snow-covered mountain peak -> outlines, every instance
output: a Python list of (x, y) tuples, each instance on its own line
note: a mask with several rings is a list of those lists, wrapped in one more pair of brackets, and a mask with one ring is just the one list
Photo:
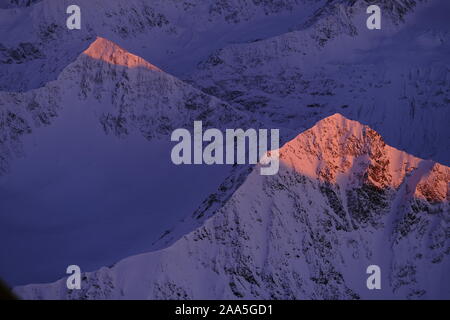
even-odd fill
[[(30, 285), (16, 288), (16, 293), (27, 299), (199, 299), (207, 298), (224, 299), (304, 299), (419, 298), (448, 297), (448, 241), (445, 235), (448, 218), (448, 203), (445, 186), (449, 184), (450, 168), (416, 158), (386, 145), (378, 133), (364, 125), (336, 114), (321, 121), (281, 148), (280, 155), (284, 164), (276, 176), (260, 176), (258, 168), (254, 169), (226, 202), (199, 225), (164, 249), (124, 259), (113, 266), (84, 274), (81, 291), (66, 290), (65, 278), (51, 284)], [(373, 264), (379, 265), (383, 272), (383, 290), (366, 290), (366, 267)], [(163, 270), (164, 276), (160, 276), (156, 270)]]
[[(449, 177), (449, 172), (448, 168), (430, 161), (423, 160), (389, 146), (385, 143), (381, 135), (369, 127), (348, 119), (339, 114), (335, 114), (318, 122), (315, 126), (299, 135), (280, 149), (280, 159), (283, 164), (308, 177), (333, 184), (343, 184), (354, 187), (367, 183), (379, 188), (392, 188), (397, 189), (405, 180), (409, 173), (415, 170), (421, 171), (416, 196), (429, 200), (442, 202), (446, 199)], [(425, 191), (426, 197), (420, 190), (434, 190), (429, 192)]]
[(141, 67), (150, 69), (156, 71), (161, 71), (160, 69), (146, 61), (140, 57), (130, 53), (113, 42), (107, 39), (101, 37), (97, 37), (97, 39), (90, 45), (88, 49), (83, 52), (83, 54), (91, 58), (105, 62), (111, 64), (123, 66), (130, 68), (134, 68)]
[[(56, 0), (0, 0), (0, 21), (0, 179), (0, 209), (2, 221), (0, 232), (4, 243), (34, 243), (27, 247), (13, 247), (1, 253), (2, 274), (15, 276), (18, 282), (49, 281), (60, 276), (69, 262), (78, 264), (84, 273), (81, 290), (67, 290), (65, 279), (52, 284), (15, 288), (21, 298), (208, 299), (276, 299), (449, 298), (449, 168), (424, 158), (449, 164), (448, 104), (450, 97), (448, 65), (448, 18), (438, 12), (446, 12), (447, 0), (378, 0), (382, 13), (382, 30), (366, 30), (367, 7), (373, 0), (216, 0), (193, 3), (189, 0), (81, 1), (83, 29), (75, 31), (65, 28), (66, 3)], [(170, 134), (177, 128), (189, 128), (200, 119), (207, 128), (276, 128), (280, 130), (280, 171), (274, 176), (261, 176), (258, 166), (219, 166), (215, 179), (201, 167), (187, 173), (189, 166), (173, 166), (170, 160)], [(381, 266), (383, 290), (366, 290), (368, 265)], [(216, 188), (229, 171), (228, 178)]]

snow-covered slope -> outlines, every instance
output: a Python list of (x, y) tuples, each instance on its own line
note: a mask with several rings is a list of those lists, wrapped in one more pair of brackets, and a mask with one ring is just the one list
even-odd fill
[(110, 41), (99, 37), (72, 63), (53, 81), (40, 88), (22, 93), (12, 92), (0, 92), (0, 99), (2, 124), (0, 128), (3, 138), (0, 144), (2, 149), (0, 171), (5, 172), (8, 168), (8, 160), (15, 152), (20, 153), (20, 142), (23, 135), (31, 133), (34, 128), (51, 124), (53, 118), (57, 117), (61, 109), (83, 107), (89, 112), (94, 112), (106, 133), (118, 136), (124, 136), (133, 131), (139, 132), (147, 139), (170, 135), (176, 128), (191, 128), (196, 120), (203, 120), (206, 127), (213, 124), (217, 127), (238, 127), (246, 119), (245, 115), (219, 100), (200, 91), (164, 72), (139, 57), (129, 53)]
[(99, 35), (115, 42), (178, 77), (186, 80), (205, 92), (235, 105), (268, 127), (285, 128), (284, 143), (325, 116), (340, 112), (351, 118), (369, 124), (381, 133), (390, 144), (422, 158), (431, 158), (446, 164), (450, 164), (448, 119), (449, 91), (448, 75), (449, 61), (449, 26), (446, 14), (450, 8), (447, 0), (416, 1), (412, 0), (382, 1), (376, 2), (382, 7), (382, 30), (370, 31), (366, 28), (367, 8), (371, 1), (363, 0), (311, 1), (307, 0), (259, 1), (141, 1), (81, 1), (77, 4), (82, 8), (82, 30), (70, 31), (65, 26), (65, 9), (69, 3), (57, 0), (47, 0), (22, 9), (0, 10), (0, 90), (21, 91), (41, 86), (54, 79)]
[[(205, 127), (225, 128), (244, 127), (245, 117), (226, 104), (190, 86), (103, 38), (98, 38), (53, 81), (41, 88), (25, 92), (0, 92), (0, 240), (9, 244), (0, 250), (0, 273), (3, 279), (14, 285), (38, 281), (46, 282), (64, 275), (65, 268), (75, 260), (86, 270), (93, 270), (131, 255), (149, 251), (162, 232), (190, 213), (221, 184), (231, 171), (230, 166), (175, 166), (171, 161), (171, 147), (170, 134), (177, 128), (192, 129), (194, 120), (202, 120)], [(22, 267), (33, 265), (32, 271)], [(191, 187), (194, 180), (197, 187)]]
[(449, 85), (450, 47), (449, 41), (450, 27), (446, 14), (450, 9), (448, 1), (435, 0), (426, 2), (414, 1), (386, 1), (382, 3), (382, 30), (369, 31), (366, 27), (368, 1), (330, 1), (310, 19), (291, 32), (254, 42), (233, 44), (220, 49), (199, 65), (199, 69), (186, 78), (205, 91), (250, 112), (269, 126), (276, 126), (291, 131), (291, 137), (324, 117), (339, 112), (352, 119), (369, 124), (383, 135), (390, 144), (417, 156), (433, 159), (446, 164), (450, 163), (450, 132), (448, 128), (450, 97)]
[[(450, 169), (435, 162), (422, 160), (386, 145), (380, 135), (368, 127), (337, 114), (321, 121), (286, 144), (279, 150), (283, 166), (277, 176), (260, 176), (256, 167), (228, 201), (198, 228), (165, 249), (128, 258), (110, 267), (82, 275), (82, 290), (67, 290), (63, 279), (52, 284), (30, 285), (14, 289), (21, 297), (32, 299), (92, 299), (107, 298), (130, 299), (198, 299), (227, 298), (294, 299), (423, 298), (449, 298), (449, 240), (447, 234), (449, 226), (448, 188), (450, 180)], [(380, 266), (382, 271), (382, 290), (369, 291), (366, 287), (366, 267), (374, 264)]]
[[(338, 112), (376, 129), (390, 145), (422, 158), (450, 164), (449, 95), (449, 1), (379, 0), (383, 14), (382, 31), (368, 31), (366, 25), (368, 0), (229, 0), (196, 1), (184, 0), (81, 0), (82, 30), (66, 30), (66, 7), (73, 2), (57, 0), (29, 1), (4, 0), (0, 2), (0, 194), (0, 239), (16, 245), (1, 249), (0, 274), (22, 273), (10, 281), (24, 284), (23, 276), (45, 282), (55, 278), (46, 273), (50, 265), (61, 274), (69, 263), (78, 262), (87, 271), (136, 253), (164, 248), (151, 264), (144, 255), (142, 266), (132, 264), (136, 274), (149, 263), (153, 268), (163, 268), (177, 246), (190, 246), (197, 231), (211, 223), (223, 224), (217, 211), (230, 220), (236, 209), (241, 217), (256, 208), (272, 241), (280, 223), (295, 225), (290, 200), (285, 204), (268, 202), (249, 191), (252, 179), (260, 186), (259, 194), (267, 194), (266, 184), (283, 178), (258, 178), (250, 167), (220, 168), (177, 168), (170, 166), (168, 135), (174, 128), (191, 127), (195, 119), (217, 128), (281, 128), (282, 142), (299, 148), (292, 139), (321, 119)], [(181, 287), (189, 297), (233, 297), (237, 296), (286, 297), (365, 297), (364, 270), (356, 281), (351, 275), (371, 260), (347, 260), (342, 269), (335, 259), (324, 260), (321, 254), (330, 239), (337, 248), (355, 246), (352, 256), (382, 252), (392, 244), (383, 242), (379, 225), (386, 222), (389, 235), (397, 223), (371, 215), (383, 199), (372, 187), (351, 188), (354, 179), (354, 162), (365, 168), (364, 159), (350, 160), (350, 172), (337, 175), (321, 161), (322, 150), (316, 152), (319, 157), (302, 159), (310, 165), (302, 170), (286, 165), (283, 172), (305, 176), (304, 196), (297, 196), (306, 210), (299, 215), (305, 224), (296, 231), (327, 230), (316, 215), (319, 210), (342, 213), (328, 188), (334, 190), (349, 218), (347, 223), (330, 218), (331, 223), (342, 223), (349, 245), (337, 235), (299, 254), (311, 267), (281, 269), (293, 279), (283, 278), (275, 268), (262, 273), (263, 265), (253, 256), (261, 290), (244, 283), (245, 289), (238, 288), (248, 259), (233, 249), (236, 243), (257, 251), (256, 245), (232, 236), (220, 243), (223, 235), (210, 226), (207, 234), (219, 234), (210, 250), (225, 253), (218, 261), (219, 277), (226, 281), (216, 287), (187, 289), (196, 276), (187, 280), (173, 270), (187, 259), (195, 269), (208, 265), (200, 251), (191, 256), (179, 255), (179, 264), (167, 269), (172, 279), (159, 272), (149, 281), (162, 289), (151, 291), (132, 281), (122, 284), (122, 270), (114, 269), (92, 274), (92, 295), (113, 297), (124, 284), (125, 297), (174, 297), (169, 288)], [(396, 296), (426, 297), (443, 295), (431, 279), (428, 286), (423, 278), (421, 256), (439, 262), (442, 244), (449, 240), (439, 232), (428, 243), (416, 234), (410, 246), (404, 239), (393, 247), (391, 258), (377, 258), (390, 275), (391, 287), (404, 286), (395, 292)], [(412, 219), (407, 207), (415, 211), (448, 209), (446, 204), (430, 204), (425, 194), (435, 196), (435, 184), (415, 188), (418, 205), (410, 205), (411, 189), (432, 164), (393, 151), (394, 155), (385, 150), (392, 164), (385, 169), (393, 178), (371, 183), (386, 191), (391, 213), (403, 212), (406, 220)], [(95, 277), (113, 277), (115, 289), (110, 292), (95, 289)], [(271, 252), (275, 248), (266, 245), (268, 259), (285, 265), (289, 259)], [(412, 178), (398, 167), (398, 157), (416, 169)], [(301, 272), (307, 290), (290, 290), (293, 282)], [(426, 216), (437, 230), (446, 222), (437, 215)], [(231, 225), (232, 229), (248, 232), (257, 221), (249, 220), (250, 225)], [(229, 257), (244, 264), (242, 270), (228, 268)], [(441, 168), (427, 178), (442, 184)], [(268, 220), (264, 214), (280, 211), (281, 220)], [(414, 248), (416, 242), (424, 243), (432, 249)], [(414, 259), (408, 250), (422, 250)], [(249, 212), (244, 195), (251, 194)], [(352, 216), (354, 211), (362, 210), (364, 217)], [(33, 271), (16, 267), (33, 264)], [(285, 241), (296, 242), (289, 232)], [(443, 263), (431, 263), (441, 271)], [(420, 224), (418, 233), (429, 230)], [(245, 180), (247, 186), (234, 193)], [(349, 169), (345, 160), (338, 167)], [(302, 248), (310, 243), (302, 237)], [(381, 244), (373, 249), (368, 243)]]
[(102, 36), (121, 45), (176, 75), (192, 68), (200, 61), (216, 50), (231, 42), (239, 42), (276, 35), (286, 31), (308, 17), (313, 10), (321, 5), (325, 1), (299, 0), (255, 1), (235, 0), (225, 1), (133, 0), (129, 1), (115, 0), (81, 0), (76, 3), (81, 8), (81, 30), (67, 30), (66, 25), (66, 8), (73, 3), (69, 1), (53, 0), (44, 0), (19, 9), (7, 4), (0, 3), (0, 90), (10, 90), (21, 91), (42, 86), (47, 82), (56, 79), (59, 73), (83, 51), (85, 46), (98, 36)]

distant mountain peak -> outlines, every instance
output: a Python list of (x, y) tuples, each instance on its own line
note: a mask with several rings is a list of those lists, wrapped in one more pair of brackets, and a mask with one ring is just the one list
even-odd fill
[(82, 53), (85, 55), (96, 60), (100, 60), (106, 62), (110, 64), (124, 66), (130, 68), (136, 68), (140, 67), (150, 69), (156, 71), (161, 71), (160, 69), (146, 61), (140, 57), (131, 53), (109, 40), (101, 37), (97, 37), (95, 41)]

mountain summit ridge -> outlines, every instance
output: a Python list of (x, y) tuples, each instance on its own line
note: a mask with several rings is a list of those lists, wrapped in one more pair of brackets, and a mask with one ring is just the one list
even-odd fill
[[(328, 182), (336, 183), (336, 175), (338, 172), (343, 173), (350, 169), (350, 165), (349, 161), (354, 161), (359, 157), (367, 155), (372, 159), (379, 157), (381, 153), (385, 153), (388, 159), (376, 159), (380, 163), (384, 160), (389, 160), (386, 164), (389, 176), (379, 181), (371, 181), (379, 187), (390, 187), (397, 188), (401, 183), (404, 176), (415, 168), (417, 168), (421, 162), (427, 161), (387, 145), (382, 136), (377, 132), (366, 125), (363, 125), (357, 121), (347, 119), (342, 115), (337, 113), (320, 121), (313, 127), (300, 134), (281, 148), (280, 152), (282, 161), (286, 164), (290, 165), (301, 173), (317, 179), (326, 178)], [(292, 154), (288, 154), (290, 149), (296, 150), (296, 154), (303, 153), (312, 155), (303, 163), (310, 163), (314, 162), (314, 158), (328, 162), (328, 166), (334, 166), (337, 172), (331, 173), (327, 176), (322, 173), (323, 168), (316, 167), (316, 172), (311, 172), (310, 168), (303, 167), (301, 162), (297, 165), (288, 161), (292, 159)], [(442, 166), (430, 160), (429, 161), (433, 162), (433, 166)], [(342, 158), (346, 158), (343, 162), (336, 162)], [(330, 172), (330, 167), (326, 169)]]
[[(204, 298), (229, 299), (251, 298), (264, 299), (307, 299), (418, 298), (450, 297), (449, 289), (445, 286), (449, 261), (448, 240), (445, 235), (449, 218), (448, 203), (448, 186), (450, 179), (450, 168), (404, 154), (394, 166), (402, 177), (393, 179), (389, 165), (390, 157), (404, 153), (391, 150), (374, 131), (340, 115), (334, 115), (323, 120), (281, 148), (280, 153), (283, 164), (278, 175), (263, 177), (254, 169), (225, 205), (204, 221), (203, 225), (186, 234), (168, 248), (127, 258), (108, 268), (85, 274), (81, 290), (67, 291), (64, 278), (52, 284), (17, 287), (15, 292), (25, 298), (38, 299), (131, 299), (200, 299)], [(366, 267), (375, 264), (382, 268), (383, 291), (371, 291), (366, 288)], [(352, 164), (345, 170), (340, 170), (326, 157), (335, 153), (336, 148), (348, 147), (341, 157)], [(432, 196), (426, 191), (446, 186), (445, 198), (441, 191)], [(308, 163), (308, 156), (316, 152), (320, 163)], [(321, 144), (329, 146), (321, 153), (316, 147)], [(316, 169), (316, 176), (309, 176), (311, 167)], [(291, 166), (293, 158), (301, 161)], [(336, 140), (343, 143), (339, 146), (335, 145)]]

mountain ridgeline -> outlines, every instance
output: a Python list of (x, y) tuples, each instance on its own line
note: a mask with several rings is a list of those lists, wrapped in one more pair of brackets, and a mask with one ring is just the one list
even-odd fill
[[(67, 290), (65, 278), (52, 284), (30, 285), (16, 288), (15, 292), (24, 298), (42, 299), (284, 299), (437, 298), (450, 298), (448, 269), (449, 265), (449, 195), (450, 168), (434, 162), (420, 159), (386, 145), (381, 136), (369, 127), (336, 114), (321, 121), (280, 148), (281, 169), (276, 176), (260, 176), (256, 167), (227, 202), (200, 226), (164, 249), (124, 259), (113, 266), (83, 275), (82, 290)], [(382, 272), (382, 290), (369, 291), (366, 286), (366, 268), (370, 265), (379, 265)]]
[[(13, 290), (20, 298), (32, 299), (450, 299), (450, 215), (449, 211), (450, 155), (449, 107), (450, 103), (450, 32), (447, 14), (450, 8), (448, 0), (377, 0), (382, 12), (381, 30), (366, 29), (368, 0), (213, 0), (209, 1), (173, 0), (78, 0), (81, 11), (81, 30), (66, 29), (68, 2), (57, 0), (0, 0), (0, 221), (2, 241), (12, 245), (1, 251), (1, 275), (22, 284), (45, 275), (44, 283), (18, 286)], [(217, 166), (217, 173), (198, 166), (194, 174), (170, 162), (170, 134), (178, 128), (192, 128), (194, 121), (202, 121), (205, 128), (280, 129), (280, 170), (275, 176), (260, 176), (260, 166)], [(83, 273), (81, 290), (67, 290), (66, 279), (45, 283), (61, 277), (63, 257), (94, 271)], [(367, 268), (373, 264), (381, 268), (381, 290), (367, 289)], [(34, 274), (28, 276), (30, 261), (35, 262)], [(189, 199), (204, 200), (187, 205)]]

